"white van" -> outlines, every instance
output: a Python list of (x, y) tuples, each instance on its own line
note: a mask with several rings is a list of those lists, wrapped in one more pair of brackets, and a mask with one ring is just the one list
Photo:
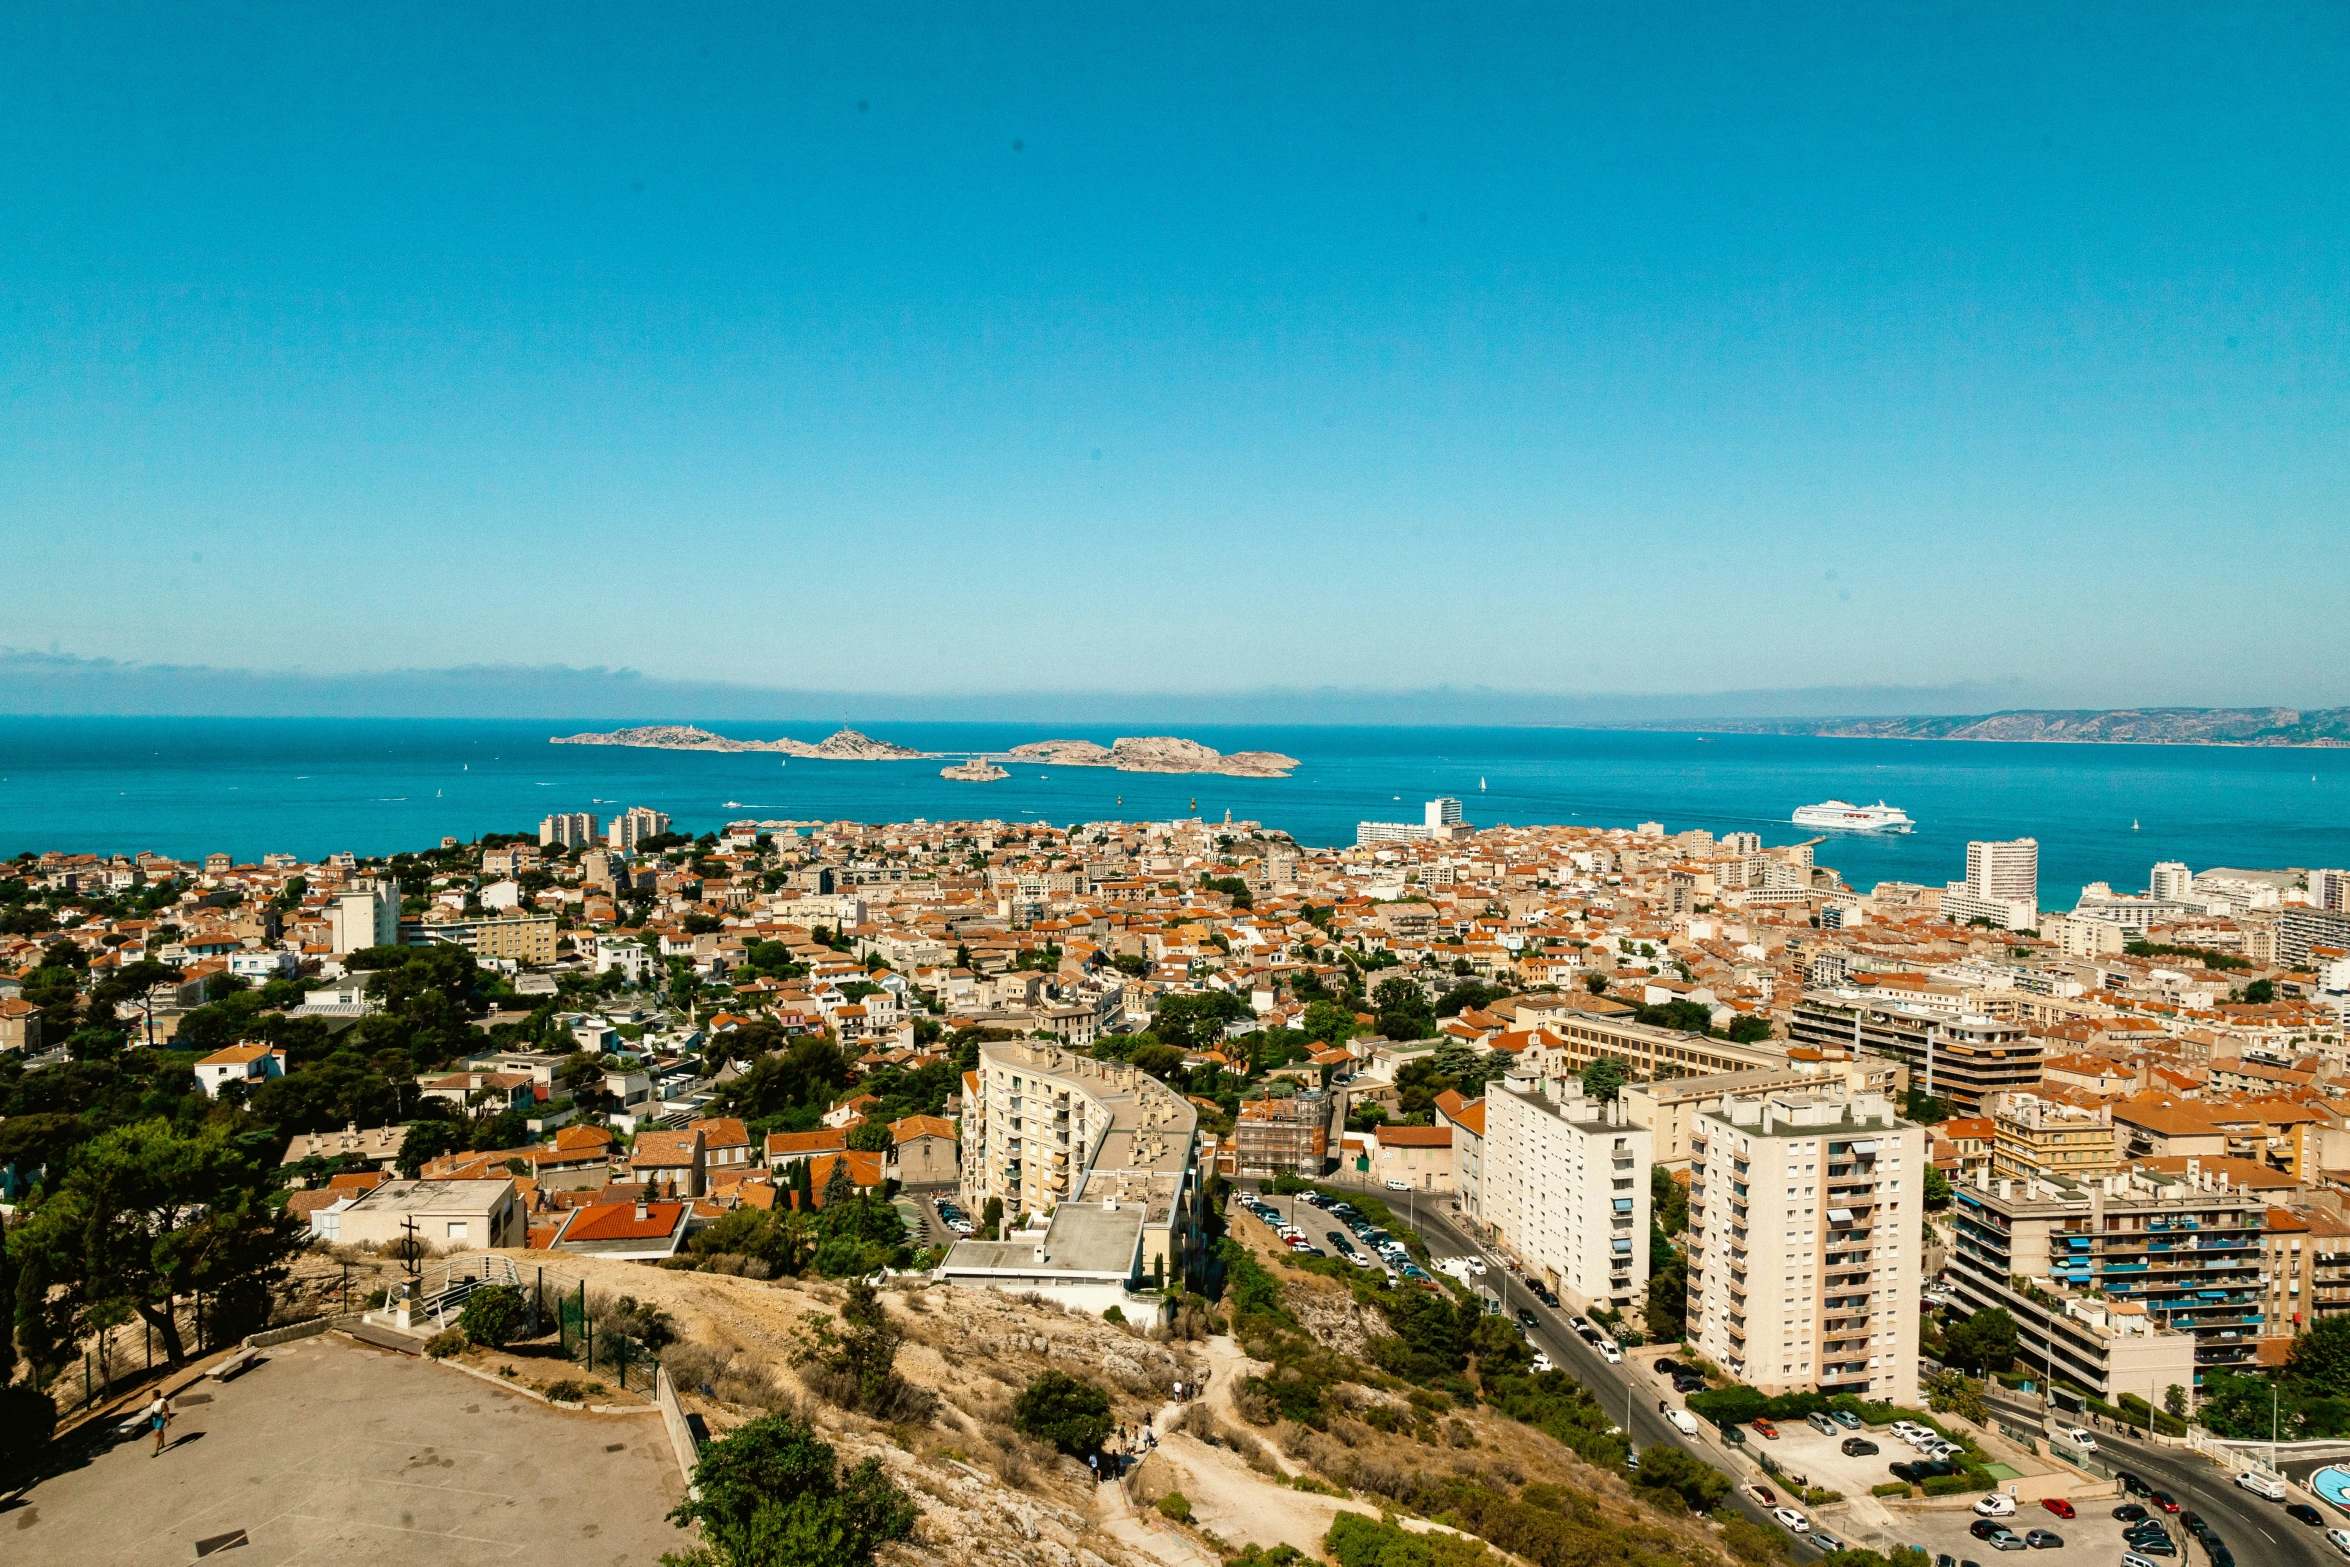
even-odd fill
[(1674, 1409), (1667, 1412), (1666, 1418), (1671, 1425), (1684, 1436), (1693, 1437), (1697, 1435), (1698, 1427), (1696, 1419), (1685, 1410)]
[(2282, 1501), (2288, 1493), (2282, 1481), (2254, 1472), (2248, 1471), (2237, 1474), (2235, 1482), (2238, 1486), (2254, 1494), (2272, 1501)]
[(2051, 1440), (2073, 1451), (2083, 1453), (2093, 1453), (2098, 1451), (2098, 1442), (2086, 1428), (2075, 1427), (2060, 1427)]

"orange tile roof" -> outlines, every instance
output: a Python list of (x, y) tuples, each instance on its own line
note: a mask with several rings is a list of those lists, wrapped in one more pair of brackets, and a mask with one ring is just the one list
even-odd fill
[(650, 1202), (643, 1205), (646, 1217), (637, 1218), (637, 1203), (605, 1203), (580, 1208), (562, 1234), (564, 1241), (605, 1241), (665, 1238), (675, 1230), (688, 1205), (681, 1202)]

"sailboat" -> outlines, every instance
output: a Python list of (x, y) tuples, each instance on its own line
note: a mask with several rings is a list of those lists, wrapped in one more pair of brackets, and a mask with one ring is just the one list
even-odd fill
[(1480, 792), (1487, 792), (1487, 783), (1485, 778), (1481, 775), (1479, 787)]
[(2132, 825), (2132, 831), (2136, 832), (2140, 830), (2140, 825), (2138, 819), (2134, 818)]

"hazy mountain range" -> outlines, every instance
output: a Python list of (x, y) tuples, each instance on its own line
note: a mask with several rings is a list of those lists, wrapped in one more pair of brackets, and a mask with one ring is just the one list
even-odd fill
[[(2280, 707), (2259, 708), (2139, 708), (2104, 710), (2012, 710), (1982, 715), (1880, 716), (1824, 718), (1729, 719), (1706, 727), (1725, 732), (1796, 734), (1834, 737), (2157, 744), (2220, 744), (2273, 746), (2350, 746), (2350, 706), (2308, 711)], [(1659, 723), (1638, 726), (1677, 729), (1690, 726)]]

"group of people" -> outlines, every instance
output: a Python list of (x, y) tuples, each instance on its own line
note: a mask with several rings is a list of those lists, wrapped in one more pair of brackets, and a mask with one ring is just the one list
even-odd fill
[[(1087, 1459), (1098, 1481), (1121, 1479), (1158, 1446), (1153, 1417), (1147, 1417), (1137, 1426), (1120, 1424), (1102, 1450)], [(1179, 1405), (1193, 1401), (1202, 1395), (1206, 1379), (1202, 1377), (1191, 1382), (1175, 1381), (1172, 1390), (1173, 1402)]]

